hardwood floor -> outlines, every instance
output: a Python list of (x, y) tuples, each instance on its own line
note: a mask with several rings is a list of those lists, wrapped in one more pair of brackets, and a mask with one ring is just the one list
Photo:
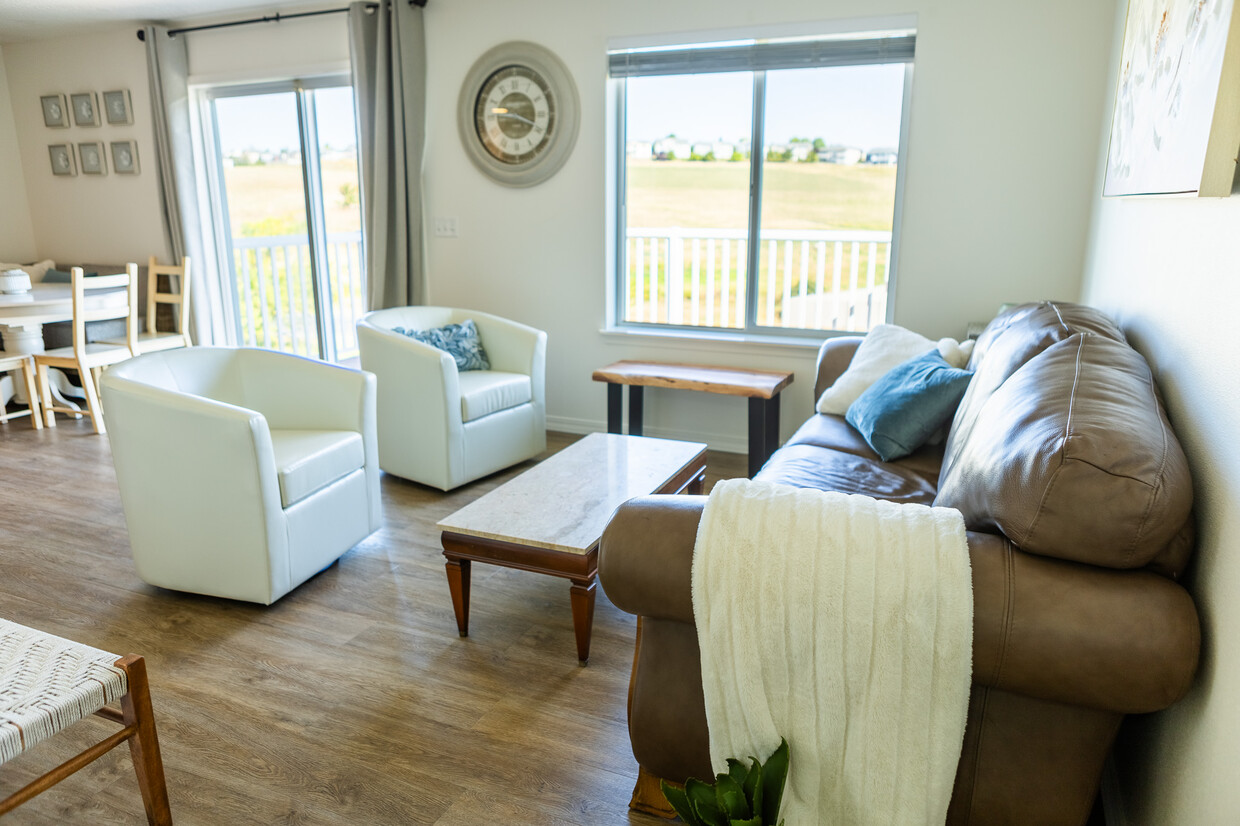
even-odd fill
[[(147, 587), (135, 575), (106, 437), (94, 436), (89, 421), (61, 418), (56, 429), (35, 431), (21, 418), (0, 428), (0, 616), (113, 652), (145, 655), (175, 822), (179, 824), (441, 824), (661, 824), (659, 819), (627, 812), (636, 771), (627, 736), (625, 704), (635, 625), (634, 618), (615, 609), (599, 588), (589, 667), (577, 666), (567, 581), (486, 565), (474, 565), (469, 638), (457, 634), (435, 522), (530, 466), (522, 465), (448, 494), (384, 475), (385, 526), (331, 567), (268, 608)], [(9, 816), (5, 824), (137, 824), (145, 821), (128, 751), (120, 748)], [(90, 718), (0, 768), (0, 797), (109, 732), (109, 722)], [(746, 473), (744, 455), (710, 453), (707, 483)], [(550, 454), (579, 437), (550, 433)]]

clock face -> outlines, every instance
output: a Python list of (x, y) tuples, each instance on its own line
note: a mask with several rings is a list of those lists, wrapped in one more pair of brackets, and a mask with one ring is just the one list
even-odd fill
[(476, 98), (474, 117), (477, 135), (487, 152), (498, 161), (511, 165), (525, 164), (535, 159), (548, 148), (556, 128), (557, 102), (549, 84), (537, 71), (525, 65), (508, 65), (500, 68), (488, 77), (479, 90)]
[(549, 178), (563, 165), (571, 153), (579, 125), (579, 101), (571, 73), (557, 57), (545, 48), (529, 42), (513, 41), (495, 46), (479, 57), (465, 77), (458, 99), (458, 129), (466, 154), (478, 169), (500, 184), (517, 187), (533, 186)]

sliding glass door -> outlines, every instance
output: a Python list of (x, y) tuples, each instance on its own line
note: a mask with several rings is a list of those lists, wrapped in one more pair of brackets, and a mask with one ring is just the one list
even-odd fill
[(337, 361), (357, 356), (355, 322), (365, 309), (360, 194), (352, 90), (339, 79), (214, 88), (205, 95), (204, 120), (216, 217), (216, 240), (221, 260), (228, 263), (238, 343)]

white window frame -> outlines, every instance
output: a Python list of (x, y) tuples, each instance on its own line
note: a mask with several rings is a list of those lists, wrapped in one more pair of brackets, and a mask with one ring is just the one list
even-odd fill
[[(909, 53), (905, 60), (864, 59), (806, 64), (805, 68), (820, 66), (904, 62), (900, 132), (889, 262), (885, 321), (892, 321), (898, 270), (900, 230), (908, 145), (916, 31), (916, 17), (902, 17), (725, 31), (611, 40), (608, 45), (609, 69), (606, 92), (608, 120), (606, 161), (611, 170), (606, 183), (607, 252), (606, 332), (637, 333), (707, 339), (781, 343), (818, 342), (832, 336), (854, 334), (847, 331), (763, 326), (756, 324), (758, 295), (757, 262), (761, 244), (750, 243), (760, 236), (766, 70), (762, 68), (746, 68), (744, 52), (761, 53), (797, 50), (802, 58), (818, 44), (865, 43), (876, 45), (888, 38), (898, 38)], [(753, 71), (754, 85), (751, 147), (746, 279), (745, 326), (732, 328), (625, 320), (626, 254), (626, 77), (699, 73), (703, 68), (679, 69), (686, 52), (700, 53), (706, 71)], [(615, 69), (618, 62), (635, 64), (630, 68)], [(763, 56), (755, 53), (753, 63), (761, 65)], [(659, 66), (662, 56), (670, 55), (671, 59)]]
[[(333, 328), (327, 325), (329, 296), (323, 295), (319, 268), (327, 259), (325, 247), (327, 235), (324, 214), (320, 154), (314, 98), (303, 93), (312, 90), (352, 86), (349, 74), (333, 73), (304, 78), (290, 78), (277, 80), (224, 82), (195, 88), (197, 103), (197, 142), (202, 148), (202, 164), (211, 218), (211, 235), (224, 277), (224, 298), (228, 303), (228, 328), (231, 341), (235, 344), (241, 337), (240, 300), (237, 294), (236, 275), (232, 270), (235, 258), (224, 184), (223, 158), (219, 149), (219, 133), (214, 108), (217, 99), (279, 93), (294, 93), (297, 107), (299, 147), (302, 157), (309, 260), (319, 358), (333, 362), (338, 360), (338, 348)], [(362, 258), (364, 268), (365, 254), (363, 245)]]

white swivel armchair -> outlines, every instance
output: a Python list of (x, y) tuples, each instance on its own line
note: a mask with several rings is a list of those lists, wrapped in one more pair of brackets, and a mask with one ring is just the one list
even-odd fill
[(193, 348), (150, 353), (115, 366), (101, 378), (102, 402), (108, 418), (111, 447), (137, 573), (146, 583), (174, 590), (270, 604), (329, 565), (380, 526), (381, 510), (376, 430), (375, 376), (300, 357), (259, 349)]
[[(356, 324), (362, 368), (375, 374), (378, 384), (379, 463), (386, 472), (446, 491), (535, 456), (546, 450), (545, 381), (546, 333), (484, 312), (426, 306), (385, 309), (369, 313)], [(398, 328), (424, 330), (462, 322), (473, 319), (492, 369), (459, 372), (452, 355), (392, 330)]]

